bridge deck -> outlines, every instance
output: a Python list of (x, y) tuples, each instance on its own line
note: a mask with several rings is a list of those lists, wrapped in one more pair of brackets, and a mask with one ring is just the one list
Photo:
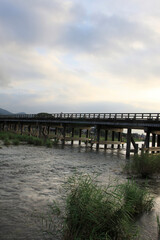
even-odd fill
[(58, 124), (70, 124), (74, 125), (78, 124), (82, 126), (89, 127), (96, 125), (100, 125), (104, 127), (127, 128), (140, 129), (151, 128), (156, 130), (160, 129), (160, 113), (60, 113), (46, 114), (42, 113), (40, 114), (36, 114), (14, 115), (0, 115), (0, 122), (13, 122), (32, 123), (32, 124), (36, 123), (57, 125)]

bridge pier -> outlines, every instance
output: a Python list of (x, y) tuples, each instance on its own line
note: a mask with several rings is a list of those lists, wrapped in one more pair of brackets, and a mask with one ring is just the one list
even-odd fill
[[(118, 140), (120, 143), (121, 139), (121, 132), (118, 132)], [(118, 144), (117, 148), (120, 149), (120, 144)]]
[(23, 124), (21, 122), (20, 129), (20, 134), (23, 135)]
[[(109, 140), (108, 139), (108, 130), (105, 130), (105, 141)], [(104, 149), (107, 149), (107, 144), (104, 144)]]
[[(79, 129), (79, 138), (83, 137), (82, 136), (82, 129)], [(81, 140), (79, 140), (79, 145), (81, 145)]]
[(73, 137), (74, 139), (74, 128), (72, 128), (72, 137), (71, 144), (72, 146), (74, 142)]
[(131, 128), (128, 128), (127, 133), (127, 140), (126, 153), (126, 157), (127, 159), (130, 158), (131, 142)]
[[(89, 137), (89, 129), (87, 129), (86, 132), (86, 137), (88, 140)], [(86, 142), (86, 146), (88, 146), (88, 141), (87, 139)]]
[(100, 135), (100, 126), (97, 126), (97, 139), (96, 148), (98, 151), (99, 147)]
[(146, 148), (149, 148), (150, 138), (150, 131), (148, 129), (146, 135), (145, 144)]
[(66, 133), (66, 125), (64, 123), (63, 128), (63, 135), (62, 144), (65, 145), (65, 141)]
[[(160, 135), (157, 135), (157, 147), (160, 147)], [(156, 152), (159, 153), (159, 151)]]
[[(112, 141), (116, 140), (115, 139), (115, 131), (112, 131)], [(112, 150), (114, 148), (114, 144), (112, 144), (111, 146)]]
[[(155, 147), (156, 141), (156, 134), (152, 133), (152, 147)], [(154, 153), (154, 151), (151, 152)]]

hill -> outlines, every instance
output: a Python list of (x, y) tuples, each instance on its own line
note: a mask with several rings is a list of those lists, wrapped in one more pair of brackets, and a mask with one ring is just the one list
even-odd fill
[[(15, 113), (13, 113), (12, 113), (4, 109), (0, 108), (0, 115), (11, 115)], [(27, 113), (24, 112), (20, 112), (18, 113), (15, 114), (23, 115)]]
[(0, 115), (11, 115), (14, 114), (4, 109), (0, 108)]

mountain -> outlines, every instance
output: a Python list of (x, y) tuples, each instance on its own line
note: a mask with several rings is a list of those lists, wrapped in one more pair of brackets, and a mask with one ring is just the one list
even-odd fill
[(1, 108), (0, 109), (0, 115), (11, 115), (14, 114), (10, 112)]
[(25, 115), (27, 113), (23, 112), (20, 112), (15, 114), (21, 115)]
[[(0, 108), (0, 115), (11, 115), (15, 113), (13, 113), (12, 113), (4, 109)], [(15, 114), (23, 115), (27, 113), (24, 112), (20, 112), (18, 113)]]

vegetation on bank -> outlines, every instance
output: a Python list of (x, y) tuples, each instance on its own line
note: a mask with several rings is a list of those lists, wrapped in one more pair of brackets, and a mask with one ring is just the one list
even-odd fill
[(60, 207), (54, 202), (50, 208), (50, 214), (48, 215), (48, 219), (43, 219), (43, 224), (48, 227), (42, 229), (53, 237), (56, 237), (55, 232), (64, 240), (126, 240), (137, 239), (138, 233), (137, 227), (135, 225), (135, 217), (143, 213), (151, 210), (153, 206), (153, 198), (148, 193), (146, 189), (142, 189), (134, 181), (129, 181), (123, 184), (118, 184), (115, 186), (110, 185), (106, 187), (99, 186), (97, 182), (93, 178), (88, 175), (86, 176), (82, 175), (78, 176), (75, 175), (69, 178), (65, 187), (66, 191), (65, 206)]
[(160, 172), (160, 154), (152, 155), (154, 154), (144, 153), (140, 155), (137, 155), (139, 154), (133, 156), (126, 164), (124, 169), (125, 169), (126, 172), (130, 174), (135, 174), (140, 176), (143, 178), (151, 177), (154, 174), (159, 174)]
[(45, 146), (50, 148), (51, 147), (52, 147), (55, 142), (54, 142), (49, 139), (44, 139), (32, 136), (16, 134), (17, 133), (7, 132), (0, 132), (0, 140), (2, 140), (4, 144), (4, 145), (8, 146), (12, 144), (14, 145), (18, 145), (22, 142), (24, 142), (28, 144), (32, 144), (36, 146)]

